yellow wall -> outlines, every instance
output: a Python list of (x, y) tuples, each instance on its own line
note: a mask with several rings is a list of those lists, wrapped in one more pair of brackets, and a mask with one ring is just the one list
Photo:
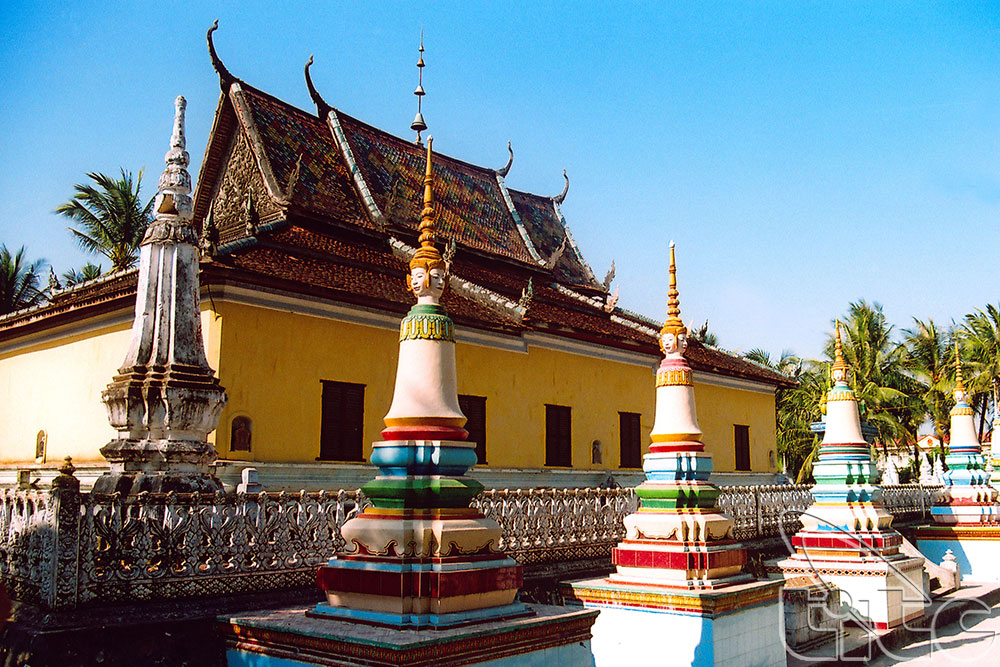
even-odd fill
[[(364, 456), (370, 456), (372, 442), (381, 439), (382, 419), (391, 401), (398, 347), (397, 331), (236, 303), (216, 299), (216, 313), (203, 303), (202, 324), (209, 362), (217, 370), (229, 397), (215, 438), (221, 458), (276, 462), (314, 462), (319, 453), (322, 379), (365, 384)], [(619, 411), (641, 413), (643, 452), (647, 451), (655, 404), (652, 367), (606, 360), (532, 345), (526, 353), (461, 342), (457, 346), (459, 393), (487, 397), (487, 465), (497, 468), (539, 468), (544, 466), (545, 403), (572, 407), (572, 464), (576, 469), (617, 469), (619, 465)], [(0, 463), (33, 461), (36, 432), (42, 428), (48, 433), (48, 462), (70, 455), (77, 461), (103, 461), (98, 449), (114, 436), (99, 396), (123, 360), (129, 337), (129, 323), (123, 320), (85, 333), (72, 333), (11, 352), (0, 351)], [(752, 470), (772, 473), (767, 451), (775, 449), (774, 395), (699, 382), (696, 376), (698, 419), (717, 471), (734, 469), (733, 424), (749, 425)], [(231, 419), (247, 415), (253, 420), (252, 452), (229, 452)], [(592, 441), (601, 441), (602, 464), (591, 463)]]
[[(312, 462), (319, 455), (322, 379), (365, 384), (364, 456), (370, 456), (372, 442), (381, 439), (382, 419), (391, 402), (398, 345), (397, 331), (229, 302), (215, 302), (224, 319), (220, 376), (230, 395), (218, 434), (219, 455), (230, 459), (281, 462)], [(459, 393), (487, 397), (487, 464), (491, 467), (537, 468), (544, 467), (545, 403), (572, 407), (572, 463), (576, 469), (617, 469), (619, 464), (619, 411), (640, 412), (644, 451), (648, 451), (648, 435), (653, 422), (654, 395), (652, 367), (606, 360), (533, 346), (525, 353), (460, 342), (456, 350)], [(699, 420), (718, 471), (734, 469), (733, 423), (750, 425), (752, 470), (769, 472), (767, 451), (774, 448), (774, 396), (769, 394), (696, 383)], [(229, 452), (229, 430), (233, 417), (247, 415), (253, 422), (252, 452)], [(603, 463), (591, 463), (592, 441), (601, 441)]]
[[(34, 462), (36, 437), (39, 430), (45, 430), (48, 438), (46, 462), (60, 461), (69, 454), (77, 462), (104, 462), (99, 449), (115, 436), (100, 396), (121, 364), (127, 351), (131, 324), (131, 309), (108, 318), (112, 323), (77, 334), (72, 325), (65, 327), (63, 336), (55, 336), (53, 330), (43, 334), (46, 341), (8, 351), (15, 344), (30, 342), (30, 338), (6, 342), (0, 349), (0, 463)], [(210, 364), (217, 365), (219, 324), (204, 308), (202, 318)]]

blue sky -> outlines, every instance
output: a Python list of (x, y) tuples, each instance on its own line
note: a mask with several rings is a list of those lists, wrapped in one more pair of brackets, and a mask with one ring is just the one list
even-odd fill
[(347, 113), (405, 137), (415, 111), (416, 49), (421, 27), (426, 31), (425, 116), (440, 151), (474, 163), (501, 167), (509, 139), (517, 153), (508, 181), (514, 188), (555, 195), (565, 167), (573, 183), (563, 209), (578, 243), (599, 277), (615, 258), (622, 305), (660, 319), (665, 309), (667, 244), (677, 241), (682, 314), (689, 323), (709, 319), (723, 346), (733, 350), (764, 349), (818, 356), (833, 319), (859, 298), (882, 303), (891, 322), (908, 327), (913, 315), (946, 323), (999, 298), (996, 262), (1000, 249), (1000, 10), (994, 3), (541, 3), (241, 3), (19, 3), (6, 8), (0, 34), (0, 242), (49, 260), (59, 272), (87, 261), (52, 211), (90, 171), (145, 170), (145, 194), (151, 197), (169, 139), (173, 97), (188, 98), (188, 145), (196, 177), (220, 91), (205, 48), (204, 31), (219, 17), (216, 45), (229, 69), (246, 82), (311, 111), (301, 66), (314, 53), (314, 79), (328, 102)]

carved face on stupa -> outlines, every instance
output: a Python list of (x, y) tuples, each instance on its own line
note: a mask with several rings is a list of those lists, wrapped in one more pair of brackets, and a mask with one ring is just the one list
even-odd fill
[(846, 382), (847, 378), (846, 370), (839, 368), (834, 368), (832, 372), (832, 376), (833, 380), (837, 383), (842, 382)]
[(687, 346), (687, 333), (682, 331), (678, 333), (670, 332), (665, 332), (661, 333), (661, 348), (665, 355), (670, 356), (682, 356), (686, 350)]
[(438, 303), (444, 291), (446, 274), (445, 269), (434, 265), (431, 269), (420, 264), (411, 268), (410, 279), (410, 287), (420, 304), (431, 303)]

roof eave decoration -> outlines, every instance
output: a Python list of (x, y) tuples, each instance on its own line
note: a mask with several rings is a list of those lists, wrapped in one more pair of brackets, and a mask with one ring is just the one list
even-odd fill
[(240, 80), (231, 74), (220, 59), (214, 46), (213, 37), (213, 32), (218, 29), (218, 20), (217, 18), (207, 32), (207, 40), (209, 52), (213, 67), (220, 77), (220, 87), (223, 93), (227, 93), (232, 85)]
[(317, 115), (320, 119), (325, 121), (332, 110), (332, 108), (322, 97), (314, 85), (310, 72), (310, 68), (314, 61), (312, 53), (308, 61), (305, 65), (304, 70), (305, 79), (310, 96), (317, 108)]
[(335, 143), (339, 148), (358, 191), (376, 229), (384, 232), (387, 228), (387, 220), (375, 201), (370, 189), (359, 166), (351, 148), (337, 113), (335, 109), (331, 109), (325, 120)]
[(582, 253), (573, 236), (564, 217), (561, 212), (560, 206), (565, 200), (569, 187), (569, 180), (565, 168), (563, 174), (565, 181), (564, 189), (559, 195), (550, 198), (552, 202), (553, 207), (556, 217), (562, 225), (566, 239), (568, 239), (569, 245), (572, 248), (585, 272), (592, 288), (599, 289), (606, 292), (601, 282), (597, 278), (589, 264), (584, 258)]
[(509, 156), (505, 166), (495, 171), (500, 177), (504, 178), (508, 175), (513, 163), (514, 153), (512, 149), (512, 145), (510, 141), (508, 141), (507, 149), (508, 147)]

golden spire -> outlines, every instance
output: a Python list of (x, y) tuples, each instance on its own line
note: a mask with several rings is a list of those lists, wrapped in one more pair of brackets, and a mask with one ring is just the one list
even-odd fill
[(955, 344), (956, 379), (956, 386), (955, 390), (956, 392), (960, 391), (965, 393), (966, 389), (963, 381), (961, 363), (958, 340)]
[(836, 322), (835, 353), (835, 359), (831, 370), (835, 373), (835, 372), (839, 370), (844, 372), (844, 378), (846, 381), (849, 367), (844, 359), (841, 337), (841, 325), (838, 318)]
[(428, 137), (426, 156), (426, 170), (425, 168), (423, 206), (420, 223), (418, 229), (420, 231), (419, 240), (420, 245), (410, 262), (411, 270), (417, 266), (423, 266), (429, 270), (436, 267), (445, 268), (445, 263), (434, 243), (435, 233), (434, 225), (436, 217), (436, 212), (434, 207), (433, 186), (432, 147), (433, 137)]
[(668, 295), (668, 305), (667, 318), (661, 331), (662, 334), (671, 333), (677, 335), (688, 332), (680, 318), (679, 295), (676, 284), (676, 275), (675, 244), (671, 240), (670, 247), (669, 284)]

